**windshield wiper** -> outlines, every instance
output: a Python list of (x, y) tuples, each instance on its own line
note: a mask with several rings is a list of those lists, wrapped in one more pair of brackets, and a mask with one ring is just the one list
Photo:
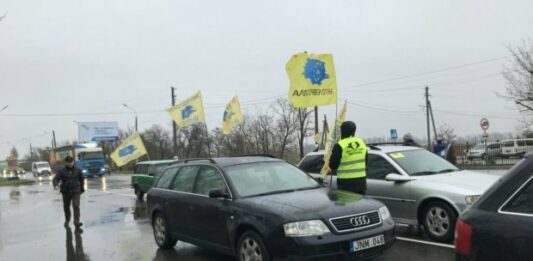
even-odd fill
[(288, 189), (284, 190), (279, 190), (267, 192), (262, 193), (258, 194), (250, 195), (249, 197), (263, 196), (267, 195), (278, 194), (283, 193), (294, 192), (297, 190), (293, 189)]
[(304, 190), (308, 190), (313, 189), (320, 188), (323, 186), (318, 185), (317, 186), (300, 188), (293, 189), (279, 190), (267, 192), (262, 193), (258, 194), (250, 195), (249, 197), (263, 196), (268, 195), (286, 193), (300, 191)]
[(412, 176), (430, 175), (435, 174), (438, 172), (432, 171), (422, 171), (413, 173), (409, 174)]
[(316, 185), (318, 186), (306, 187), (293, 190), (296, 191), (309, 190), (318, 188), (322, 188), (322, 186), (320, 185)]
[(461, 169), (445, 169), (443, 170), (442, 170), (436, 173), (446, 173), (458, 171)]

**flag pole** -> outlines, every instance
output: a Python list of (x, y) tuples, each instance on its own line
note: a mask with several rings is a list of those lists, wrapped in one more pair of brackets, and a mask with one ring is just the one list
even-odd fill
[[(335, 118), (335, 123), (333, 133), (333, 141), (336, 141), (337, 130), (338, 112), (338, 99), (336, 103)], [(330, 191), (332, 190), (332, 184), (333, 178), (332, 180), (333, 175), (334, 174), (330, 173)], [(331, 148), (330, 148), (332, 152), (333, 145)], [(331, 156), (331, 152), (329, 152), (330, 154), (330, 158)], [(330, 171), (331, 173), (331, 170)]]
[(206, 137), (208, 149), (208, 155), (210, 159), (211, 157), (211, 149), (210, 144), (208, 131), (207, 124), (208, 123), (204, 122), (205, 131), (206, 133)]
[[(149, 161), (151, 161), (151, 158), (150, 158), (148, 150), (146, 150), (146, 155)], [(144, 145), (144, 141), (143, 138), (141, 134), (137, 132), (137, 134), (138, 134), (140, 138)]]

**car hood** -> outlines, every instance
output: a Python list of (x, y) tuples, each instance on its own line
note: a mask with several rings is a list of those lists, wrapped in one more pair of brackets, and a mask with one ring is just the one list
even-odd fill
[(494, 183), (500, 178), (500, 176), (483, 173), (474, 172), (472, 171), (463, 170), (459, 171), (441, 174), (422, 176), (416, 176), (412, 178), (419, 181), (435, 183), (442, 187), (445, 186), (449, 186), (455, 189), (458, 193), (471, 194), (481, 195)]
[(320, 218), (325, 219), (342, 216), (373, 211), (378, 210), (383, 204), (377, 201), (358, 194), (340, 190), (330, 190), (326, 188), (315, 189), (278, 194), (246, 198), (242, 200), (257, 210), (264, 211), (283, 216), (289, 220), (308, 220)]

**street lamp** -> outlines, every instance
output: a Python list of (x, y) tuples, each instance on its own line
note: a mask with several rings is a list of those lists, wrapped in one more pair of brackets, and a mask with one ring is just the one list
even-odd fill
[(135, 116), (135, 131), (138, 132), (138, 119), (136, 110), (128, 106), (127, 104), (123, 103), (122, 105), (127, 108), (134, 112)]

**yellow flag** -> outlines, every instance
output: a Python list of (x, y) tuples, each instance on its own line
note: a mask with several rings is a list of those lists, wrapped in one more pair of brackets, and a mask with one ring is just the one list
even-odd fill
[(336, 122), (334, 126), (334, 131), (330, 131), (327, 140), (325, 147), (324, 156), (324, 165), (321, 171), (322, 176), (324, 177), (330, 174), (329, 161), (331, 154), (333, 146), (340, 140), (341, 135), (340, 128), (341, 124), (345, 121), (346, 117), (346, 110), (347, 102), (346, 100), (336, 120)]
[(223, 132), (225, 135), (229, 134), (236, 123), (242, 123), (243, 119), (238, 96), (234, 96), (230, 102), (228, 104), (224, 112), (223, 119)]
[(337, 91), (336, 76), (332, 54), (310, 54), (303, 52), (293, 55), (286, 65), (286, 70), (290, 81), (289, 100), (294, 108), (305, 108), (323, 105), (337, 104)]
[(182, 128), (193, 124), (200, 123), (205, 123), (205, 118), (204, 109), (202, 99), (201, 92), (199, 91), (191, 97), (172, 107), (167, 110), (179, 128)]
[(142, 156), (148, 154), (139, 133), (134, 133), (126, 138), (122, 143), (111, 155), (112, 160), (116, 163), (117, 166), (122, 166), (133, 160), (140, 158)]

